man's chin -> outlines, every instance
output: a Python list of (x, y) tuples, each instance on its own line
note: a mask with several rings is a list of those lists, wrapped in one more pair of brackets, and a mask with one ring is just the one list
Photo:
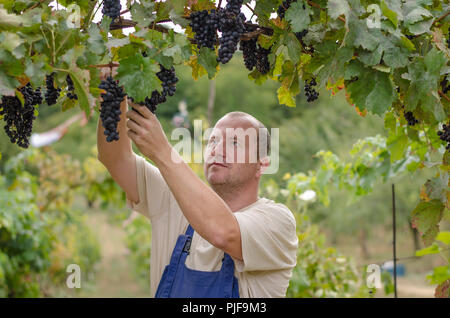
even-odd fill
[(212, 186), (218, 186), (222, 185), (226, 183), (226, 180), (222, 177), (216, 176), (212, 176), (208, 178), (207, 179), (208, 183)]

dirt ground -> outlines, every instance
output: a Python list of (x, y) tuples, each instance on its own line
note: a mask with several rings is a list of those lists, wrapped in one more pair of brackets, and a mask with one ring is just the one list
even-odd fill
[(123, 229), (118, 226), (109, 223), (106, 214), (102, 213), (89, 214), (89, 225), (98, 238), (101, 246), (101, 262), (98, 267), (96, 272), (96, 276), (92, 279), (92, 283), (81, 291), (78, 297), (93, 297), (120, 298), (149, 297), (149, 289), (141, 285), (133, 275), (133, 269), (128, 250), (125, 244), (125, 233)]

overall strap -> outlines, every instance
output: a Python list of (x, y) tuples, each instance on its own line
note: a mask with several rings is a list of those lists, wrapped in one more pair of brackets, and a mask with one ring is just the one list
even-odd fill
[(234, 273), (235, 269), (234, 262), (230, 256), (226, 253), (224, 253), (224, 258), (222, 262), (222, 265), (221, 270), (223, 274), (224, 284), (224, 297), (227, 298), (231, 298), (233, 295), (233, 291)]
[(194, 230), (191, 226), (190, 224), (189, 224), (184, 236), (185, 241), (182, 249), (180, 258), (179, 263), (184, 264), (186, 260), (186, 258), (189, 254), (193, 236)]
[(194, 230), (191, 226), (190, 224), (189, 224), (187, 229), (185, 233), (185, 235), (188, 235), (192, 237), (194, 232)]
[[(161, 293), (160, 297), (169, 297), (170, 292), (172, 289), (172, 287), (179, 264), (184, 264), (186, 257), (189, 252), (192, 236), (193, 229), (189, 225), (185, 235), (181, 234), (178, 238), (175, 246), (172, 253), (169, 265), (167, 267), (167, 273), (166, 280), (164, 283), (166, 286)], [(191, 235), (188, 234), (191, 233)]]

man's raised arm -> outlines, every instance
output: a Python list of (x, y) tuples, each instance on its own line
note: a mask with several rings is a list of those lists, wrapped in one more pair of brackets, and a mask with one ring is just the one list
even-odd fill
[(98, 159), (108, 170), (112, 177), (126, 193), (128, 198), (135, 203), (139, 203), (139, 196), (137, 184), (137, 173), (135, 155), (132, 149), (131, 141), (127, 135), (127, 128), (126, 123), (127, 119), (125, 115), (128, 108), (126, 95), (120, 106), (121, 110), (120, 120), (118, 124), (119, 141), (107, 142), (104, 133), (104, 129), (99, 118), (97, 133), (97, 137)]

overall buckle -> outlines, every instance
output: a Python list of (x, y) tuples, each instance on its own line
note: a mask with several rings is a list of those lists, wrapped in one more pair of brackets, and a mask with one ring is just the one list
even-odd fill
[(190, 237), (188, 237), (185, 243), (183, 248), (183, 252), (185, 252), (189, 254), (190, 249), (191, 245), (192, 238)]

